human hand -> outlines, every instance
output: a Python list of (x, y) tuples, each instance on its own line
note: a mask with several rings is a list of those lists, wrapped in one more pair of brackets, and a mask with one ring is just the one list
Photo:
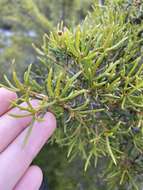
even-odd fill
[[(33, 117), (29, 116), (19, 118), (15, 118), (9, 115), (10, 113), (20, 115), (26, 114), (26, 111), (22, 111), (17, 108), (10, 109), (10, 102), (18, 97), (16, 94), (4, 88), (0, 88), (0, 190), (39, 190), (42, 180), (42, 173), (41, 169), (37, 166), (30, 166), (31, 163), (40, 150), (47, 141), (54, 131), (56, 127), (56, 122), (55, 118), (52, 113), (47, 112), (44, 117), (44, 120), (39, 122), (35, 122), (33, 127), (32, 132), (25, 146), (23, 148), (23, 143), (29, 127), (28, 126)], [(31, 103), (34, 107), (38, 106), (38, 100), (32, 100)], [(27, 107), (27, 103), (22, 103), (23, 106)]]

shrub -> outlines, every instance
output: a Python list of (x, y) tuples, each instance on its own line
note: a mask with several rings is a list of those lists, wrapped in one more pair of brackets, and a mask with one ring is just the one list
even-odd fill
[[(83, 23), (74, 29), (68, 29), (61, 23), (58, 27), (57, 31), (53, 31), (50, 35), (44, 35), (43, 40), (43, 45), (39, 48), (34, 45), (38, 55), (39, 65), (34, 66), (30, 65), (28, 69), (25, 73), (22, 82), (18, 79), (15, 69), (13, 69), (13, 81), (12, 83), (5, 77), (10, 89), (20, 93), (20, 98), (12, 104), (21, 108), (18, 103), (25, 100), (29, 105), (28, 111), (33, 117), (33, 119), (41, 119), (43, 114), (48, 110), (52, 112), (56, 115), (58, 122), (58, 128), (55, 134), (51, 139), (51, 143), (57, 143), (61, 146), (68, 148), (67, 157), (71, 160), (77, 157), (85, 161), (84, 171), (85, 171), (91, 166), (96, 168), (101, 159), (104, 162), (101, 173), (103, 182), (106, 182), (108, 189), (139, 189), (140, 185), (140, 176), (142, 175), (143, 159), (142, 153), (143, 141), (142, 134), (143, 136), (143, 123), (142, 119), (143, 115), (143, 75), (142, 52), (141, 25), (135, 25), (132, 18), (135, 8), (130, 8), (125, 12), (126, 6), (111, 3), (107, 6), (99, 6), (95, 5), (92, 12), (88, 15)], [(41, 103), (36, 110), (30, 104), (30, 98), (36, 98), (41, 100)], [(30, 138), (29, 133), (26, 137)]]

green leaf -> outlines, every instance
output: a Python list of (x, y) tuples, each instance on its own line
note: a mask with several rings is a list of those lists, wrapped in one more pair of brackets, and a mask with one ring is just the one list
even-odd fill
[(75, 46), (77, 51), (80, 52), (80, 44), (81, 34), (81, 30), (80, 25), (76, 28), (75, 37)]
[(27, 144), (29, 139), (32, 132), (32, 130), (34, 126), (35, 121), (35, 117), (33, 117), (31, 122), (28, 127), (28, 129), (26, 135), (24, 139), (23, 146), (25, 146)]
[(51, 68), (48, 74), (47, 83), (47, 90), (49, 94), (50, 97), (54, 97), (54, 94), (52, 81), (53, 69)]
[(63, 73), (60, 73), (57, 80), (55, 89), (54, 93), (56, 98), (58, 98), (60, 96), (61, 88), (61, 82), (63, 78)]
[[(14, 86), (7, 77), (8, 76), (4, 75), (4, 78), (10, 88), (10, 90), (17, 92), (20, 90)], [(2, 84), (2, 86), (3, 86), (3, 85)], [(5, 86), (4, 85), (4, 87), (5, 87)], [(6, 86), (6, 88), (7, 88), (7, 87)]]
[(24, 90), (24, 86), (20, 81), (17, 76), (17, 74), (15, 70), (14, 70), (12, 74), (13, 75), (13, 79), (17, 88), (21, 90), (19, 91), (23, 91)]
[(106, 140), (107, 146), (108, 151), (115, 165), (117, 165), (117, 163), (114, 155), (111, 148), (109, 138), (110, 137), (106, 136)]
[(111, 47), (106, 49), (106, 52), (113, 51), (121, 47), (122, 45), (123, 47), (123, 44), (127, 41), (128, 37), (123, 37), (125, 38), (121, 39), (122, 40), (118, 42), (118, 43)]
[(88, 166), (89, 168), (90, 161), (93, 155), (93, 152), (91, 151), (87, 159), (84, 167), (84, 171), (87, 171)]
[(31, 63), (28, 67), (27, 71), (24, 73), (24, 81), (27, 86), (29, 83), (30, 78), (30, 74), (32, 66), (32, 65)]
[(67, 81), (65, 86), (62, 91), (61, 97), (64, 97), (67, 92), (70, 87), (71, 89), (71, 87), (76, 79), (81, 75), (82, 71), (79, 71), (79, 72), (75, 74), (72, 78), (68, 79), (68, 81)]
[(68, 101), (75, 98), (76, 97), (82, 94), (84, 94), (88, 91), (84, 89), (83, 90), (75, 91), (70, 94), (68, 94), (70, 95), (64, 98), (61, 98), (60, 100), (61, 102)]

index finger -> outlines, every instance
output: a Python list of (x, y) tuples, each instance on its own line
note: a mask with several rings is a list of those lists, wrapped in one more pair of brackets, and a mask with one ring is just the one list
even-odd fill
[(17, 94), (11, 91), (4, 88), (0, 88), (0, 115), (5, 114), (3, 113), (7, 112), (10, 107), (11, 102), (17, 98)]

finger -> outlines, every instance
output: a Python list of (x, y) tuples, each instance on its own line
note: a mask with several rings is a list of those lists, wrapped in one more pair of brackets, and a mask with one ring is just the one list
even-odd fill
[(16, 93), (15, 93), (4, 88), (0, 88), (0, 115), (4, 114), (9, 108), (11, 103), (11, 101), (15, 100), (17, 97)]
[[(24, 130), (5, 151), (1, 154), (0, 161), (1, 164), (0, 169), (0, 187), (1, 189), (10, 190), (16, 185), (16, 183), (22, 176), (28, 168), (32, 161), (38, 153), (42, 147), (47, 141), (47, 140), (52, 134), (56, 127), (56, 122), (55, 118), (52, 114), (48, 112), (43, 118), (44, 120), (40, 122), (36, 121), (33, 127), (32, 132), (26, 145), (23, 148), (23, 143), (26, 135), (28, 131), (29, 127)], [(4, 183), (4, 187), (2, 186)], [(7, 170), (8, 167), (8, 172)]]
[[(25, 115), (29, 113), (28, 112), (23, 110), (21, 110), (18, 108), (14, 108), (8, 112), (0, 117), (0, 152), (2, 152), (8, 145), (9, 144), (13, 141), (20, 132), (31, 122), (32, 118), (31, 116), (22, 117), (20, 118), (16, 118), (9, 115), (12, 114), (21, 115)], [(31, 104), (35, 109), (38, 106), (39, 102), (40, 101), (34, 100), (33, 101), (32, 99)], [(24, 107), (26, 107), (28, 106), (27, 103), (20, 104)]]
[(42, 182), (43, 176), (41, 169), (37, 166), (31, 166), (31, 168), (30, 166), (24, 175), (20, 180), (16, 186), (15, 186), (14, 190), (39, 190), (40, 187)]

